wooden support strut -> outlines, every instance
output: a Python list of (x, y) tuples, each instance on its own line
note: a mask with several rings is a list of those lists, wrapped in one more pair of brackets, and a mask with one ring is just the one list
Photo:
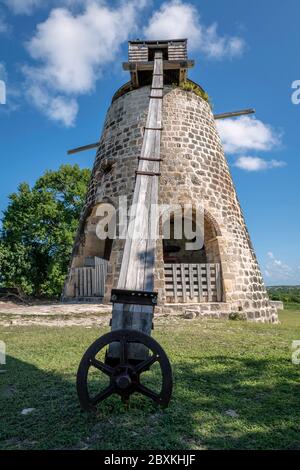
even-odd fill
[[(123, 291), (138, 292), (154, 292), (154, 271), (158, 216), (154, 211), (158, 204), (158, 191), (159, 179), (152, 176), (160, 176), (160, 146), (162, 127), (163, 85), (163, 68), (164, 64), (162, 52), (157, 50), (155, 54), (152, 87), (160, 89), (154, 92), (156, 96), (150, 94), (149, 106), (146, 127), (148, 132), (144, 132), (142, 148), (136, 175), (141, 177), (136, 179), (130, 216), (130, 225), (131, 231), (126, 238), (117, 289)], [(139, 303), (125, 303), (117, 300), (113, 301), (112, 330), (126, 328), (138, 330), (147, 334), (151, 334), (154, 305), (144, 304), (142, 295), (138, 295)], [(132, 344), (129, 353), (130, 358), (142, 360), (149, 354), (142, 345)], [(109, 349), (108, 356), (118, 358), (120, 353), (118, 344), (112, 344)]]

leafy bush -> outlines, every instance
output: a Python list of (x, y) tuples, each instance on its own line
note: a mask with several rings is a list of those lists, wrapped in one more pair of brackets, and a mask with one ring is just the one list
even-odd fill
[(51, 297), (58, 297), (62, 290), (63, 284), (67, 271), (74, 239), (91, 172), (87, 169), (80, 169), (78, 165), (63, 165), (56, 171), (47, 171), (31, 189), (27, 183), (20, 184), (17, 192), (10, 195), (8, 207), (4, 213), (0, 235), (0, 287), (17, 287), (27, 295)]
[(271, 300), (278, 301), (282, 301), (285, 303), (296, 303), (300, 304), (300, 287), (298, 286), (280, 286), (276, 287), (269, 287), (268, 289), (268, 293)]

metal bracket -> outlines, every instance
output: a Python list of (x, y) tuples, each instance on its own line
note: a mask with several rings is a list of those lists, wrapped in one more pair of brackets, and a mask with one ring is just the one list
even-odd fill
[(111, 294), (111, 302), (115, 304), (115, 303), (122, 304), (132, 304), (137, 305), (154, 306), (157, 304), (158, 292), (141, 291), (137, 291), (124, 289), (112, 289)]

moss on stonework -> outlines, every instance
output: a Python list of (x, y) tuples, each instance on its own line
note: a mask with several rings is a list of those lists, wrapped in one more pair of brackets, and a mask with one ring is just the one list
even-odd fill
[(174, 86), (178, 86), (182, 89), (186, 91), (192, 92), (196, 94), (196, 95), (200, 97), (208, 103), (211, 107), (212, 109), (212, 103), (210, 98), (207, 92), (206, 92), (198, 85), (197, 84), (190, 81), (185, 81), (178, 85), (174, 85)]

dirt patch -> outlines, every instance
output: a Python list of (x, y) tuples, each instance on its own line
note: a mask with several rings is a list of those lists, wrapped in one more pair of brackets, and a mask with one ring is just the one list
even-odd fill
[[(49, 327), (60, 327), (83, 326), (90, 328), (96, 326), (109, 326), (112, 313), (112, 305), (90, 304), (81, 304), (77, 303), (71, 304), (57, 303), (59, 302), (45, 303), (37, 302), (36, 304), (28, 306), (18, 304), (10, 301), (8, 302), (0, 302), (0, 327), (18, 326), (23, 327), (35, 325)], [(177, 323), (183, 320), (177, 315), (155, 314), (155, 324), (164, 324)]]
[(111, 313), (111, 306), (107, 305), (97, 304), (88, 304), (78, 303), (70, 304), (54, 302), (50, 303), (38, 303), (30, 305), (31, 306), (17, 304), (11, 301), (7, 302), (0, 302), (0, 314), (23, 315), (29, 316), (32, 315), (43, 315), (47, 316), (52, 315), (70, 315), (88, 313), (93, 314), (106, 313)]
[(50, 326), (60, 327), (61, 326), (85, 326), (87, 327), (96, 325), (107, 326), (110, 318), (112, 309), (110, 305), (92, 304), (76, 304), (50, 303), (39, 303), (29, 306), (17, 304), (13, 302), (0, 302), (0, 325), (5, 327), (14, 326), (27, 326), (31, 325)]

